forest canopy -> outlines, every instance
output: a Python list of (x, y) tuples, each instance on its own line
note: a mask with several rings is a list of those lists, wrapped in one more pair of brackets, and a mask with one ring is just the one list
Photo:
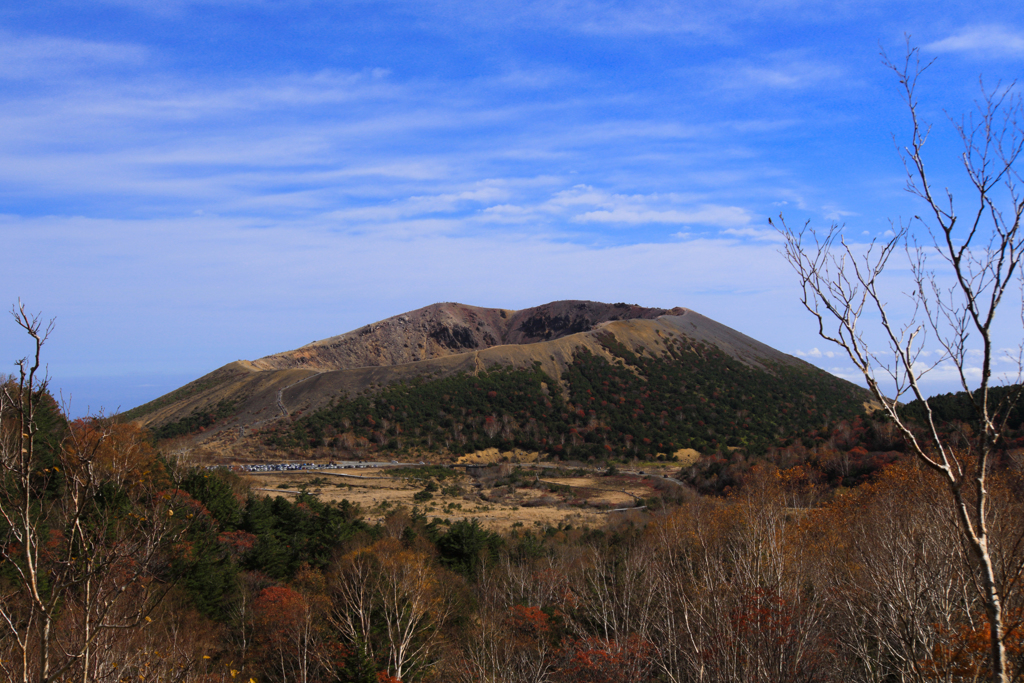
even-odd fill
[(434, 452), (466, 453), (491, 447), (537, 451), (548, 457), (580, 459), (634, 458), (666, 458), (682, 447), (710, 453), (736, 447), (760, 455), (780, 438), (828, 427), (831, 422), (852, 418), (863, 411), (863, 391), (810, 366), (798, 367), (767, 363), (763, 369), (742, 363), (714, 347), (697, 343), (669, 343), (663, 353), (632, 353), (608, 335), (602, 340), (616, 361), (579, 350), (567, 370), (557, 379), (545, 374), (537, 363), (532, 369), (497, 367), (484, 372), (390, 386), (375, 394), (352, 399), (338, 398), (328, 407), (300, 417), (286, 427), (270, 427), (265, 443), (280, 449), (349, 448), (356, 444), (399, 453)]

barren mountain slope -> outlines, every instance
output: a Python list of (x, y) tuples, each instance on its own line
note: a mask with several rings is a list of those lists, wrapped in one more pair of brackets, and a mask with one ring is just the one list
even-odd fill
[(255, 369), (265, 370), (302, 367), (322, 371), (377, 366), (390, 366), (450, 356), (510, 344), (528, 344), (555, 339), (590, 330), (599, 323), (616, 320), (651, 319), (663, 314), (683, 311), (647, 308), (626, 304), (607, 304), (585, 301), (561, 301), (518, 311), (475, 307), (456, 303), (436, 304), (379, 321), (350, 332), (312, 343), (298, 349), (265, 357), (253, 362)]

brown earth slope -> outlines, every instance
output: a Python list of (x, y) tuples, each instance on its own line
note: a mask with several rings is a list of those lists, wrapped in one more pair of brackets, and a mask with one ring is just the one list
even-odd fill
[(661, 315), (684, 311), (647, 308), (626, 304), (607, 304), (585, 301), (560, 301), (519, 311), (475, 307), (456, 303), (439, 303), (383, 320), (350, 332), (312, 343), (295, 350), (264, 357), (253, 362), (253, 368), (261, 370), (307, 368), (321, 371), (390, 366), (445, 357), (511, 344), (518, 345), (549, 341), (593, 329), (596, 325), (608, 321), (655, 318)]

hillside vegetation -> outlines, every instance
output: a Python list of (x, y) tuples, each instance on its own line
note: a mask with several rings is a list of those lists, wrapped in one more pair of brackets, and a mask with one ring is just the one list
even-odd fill
[(268, 429), (266, 443), (282, 448), (350, 450), (356, 445), (399, 453), (434, 452), (464, 453), (490, 448), (538, 451), (545, 455), (578, 459), (629, 457), (664, 459), (682, 447), (707, 452), (740, 447), (752, 453), (762, 453), (778, 438), (825, 426), (831, 421), (851, 418), (862, 411), (863, 391), (811, 367), (793, 367), (771, 362), (765, 369), (751, 367), (706, 344), (671, 340), (660, 354), (633, 353), (609, 333), (599, 337), (614, 358), (614, 362), (585, 350), (577, 353), (561, 378), (550, 377), (536, 365), (531, 369), (494, 368), (476, 375), (463, 374), (435, 381), (416, 381), (384, 388), (379, 394), (352, 399), (338, 398), (327, 407), (302, 416), (287, 425)]

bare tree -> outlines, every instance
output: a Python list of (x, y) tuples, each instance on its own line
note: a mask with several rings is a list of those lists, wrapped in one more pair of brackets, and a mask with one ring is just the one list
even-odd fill
[(0, 580), (0, 642), (14, 657), (0, 657), (0, 670), (10, 680), (44, 683), (56, 680), (74, 680), (89, 683), (104, 664), (100, 655), (111, 650), (111, 637), (129, 637), (150, 622), (147, 617), (169, 585), (160, 580), (165, 556), (161, 551), (185, 529), (172, 515), (177, 501), (175, 494), (158, 495), (152, 476), (135, 477), (131, 484), (121, 475), (152, 455), (148, 445), (137, 439), (137, 427), (82, 420), (68, 426), (46, 388), (45, 372), (41, 371), (41, 351), (54, 325), (45, 326), (20, 305), (13, 309), (14, 319), (33, 341), (33, 354), (17, 362), (18, 374), (0, 386), (0, 559), (4, 570)]
[[(1000, 576), (992, 547), (990, 498), (987, 479), (996, 447), (1005, 429), (1009, 402), (998, 403), (992, 394), (994, 365), (1000, 358), (992, 333), (1007, 291), (1016, 292), (1024, 239), (1020, 231), (1024, 200), (1017, 163), (1023, 146), (1021, 100), (1012, 87), (983, 90), (975, 112), (953, 123), (963, 144), (962, 167), (973, 191), (961, 216), (951, 190), (936, 190), (922, 155), (931, 128), (920, 119), (916, 92), (919, 78), (931, 64), (921, 64), (919, 52), (908, 43), (905, 60), (884, 62), (896, 75), (913, 124), (911, 142), (901, 149), (907, 175), (907, 190), (924, 201), (926, 212), (894, 227), (895, 236), (883, 243), (872, 242), (865, 250), (845, 240), (839, 224), (819, 233), (807, 225), (794, 230), (781, 218), (777, 228), (785, 240), (784, 254), (800, 278), (803, 304), (817, 320), (819, 336), (841, 347), (862, 374), (884, 413), (894, 422), (918, 460), (941, 477), (950, 492), (961, 538), (967, 547), (988, 620), (992, 680), (1008, 681)], [(940, 365), (953, 368), (973, 404), (977, 425), (973, 439), (949, 439), (921, 386), (922, 377)], [(891, 318), (882, 277), (896, 252), (905, 253), (914, 285), (908, 293), (914, 309), (905, 321)], [(916, 429), (904, 419), (899, 406), (908, 397), (921, 401), (926, 415), (924, 429)], [(876, 314), (884, 350), (872, 346), (864, 335), (864, 322)], [(943, 351), (939, 360), (925, 363), (925, 343), (930, 337)]]
[(783, 681), (812, 683), (830, 678), (832, 654), (826, 644), (826, 608), (820, 592), (810, 588), (820, 563), (820, 550), (800, 519), (789, 510), (776, 470), (754, 469), (740, 494), (726, 501), (701, 498), (658, 518), (651, 525), (647, 537), (652, 541), (650, 576), (658, 596), (651, 622), (654, 662), (665, 680), (713, 683), (728, 681)]
[[(974, 628), (982, 597), (974, 589), (949, 494), (937, 477), (912, 466), (898, 465), (887, 469), (878, 482), (860, 487), (822, 511), (816, 523), (828, 534), (829, 552), (823, 555), (817, 578), (829, 605), (831, 629), (841, 661), (846, 665), (844, 679), (876, 683), (895, 680), (930, 681), (928, 662), (945, 646), (944, 634), (956, 633), (962, 623)], [(980, 664), (985, 668), (985, 652), (980, 652)]]
[(566, 570), (571, 600), (563, 600), (562, 609), (565, 615), (567, 628), (582, 640), (593, 634), (607, 641), (616, 640), (623, 642), (631, 635), (646, 641), (650, 640), (652, 616), (658, 597), (650, 570), (652, 563), (649, 544), (638, 544), (634, 547), (625, 546), (620, 553), (595, 543), (584, 548), (580, 560)]
[(399, 679), (434, 665), (442, 642), (442, 629), (453, 614), (457, 584), (445, 570), (435, 567), (427, 554), (406, 549), (394, 538), (385, 538), (370, 546), (345, 555), (337, 561), (332, 584), (333, 602), (331, 619), (333, 624), (351, 645), (387, 667), (387, 673)]

